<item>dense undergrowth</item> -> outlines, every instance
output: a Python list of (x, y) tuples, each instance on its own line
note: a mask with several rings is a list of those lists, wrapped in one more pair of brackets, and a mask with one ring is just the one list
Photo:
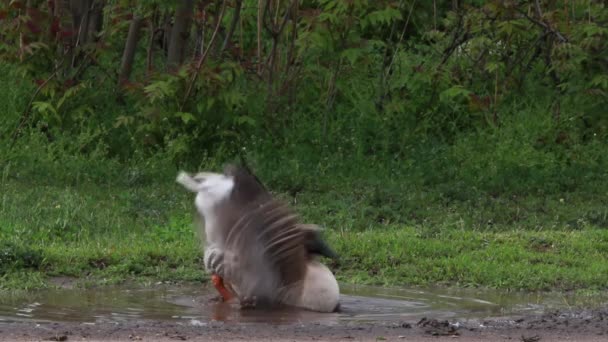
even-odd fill
[[(125, 26), (116, 25), (79, 77), (61, 74), (42, 86), (40, 80), (49, 77), (54, 48), (36, 46), (29, 59), (20, 62), (9, 44), (0, 45), (0, 188), (0, 289), (46, 287), (50, 276), (75, 276), (90, 284), (119, 282), (127, 278), (162, 280), (204, 280), (197, 237), (192, 228), (192, 197), (173, 181), (178, 170), (219, 170), (224, 163), (244, 158), (275, 193), (294, 204), (305, 220), (326, 226), (326, 236), (342, 257), (330, 265), (342, 281), (398, 285), (428, 285), (483, 286), (530, 290), (605, 288), (608, 281), (608, 147), (607, 11), (600, 2), (573, 2), (565, 20), (558, 5), (546, 4), (544, 16), (530, 19), (528, 5), (491, 1), (484, 5), (473, 2), (456, 11), (441, 9), (434, 28), (429, 27), (429, 7), (414, 11), (406, 0), (396, 6), (382, 2), (313, 1), (316, 17), (302, 17), (292, 46), (286, 38), (278, 53), (295, 54), (294, 64), (276, 65), (278, 77), (248, 72), (245, 56), (212, 56), (200, 71), (187, 64), (175, 72), (144, 73), (142, 56), (135, 60), (133, 82), (121, 89), (108, 71), (119, 60)], [(244, 6), (240, 42), (245, 50), (254, 46), (255, 11)], [(181, 103), (192, 72), (201, 72), (192, 97)], [(266, 49), (272, 45), (266, 34)]]

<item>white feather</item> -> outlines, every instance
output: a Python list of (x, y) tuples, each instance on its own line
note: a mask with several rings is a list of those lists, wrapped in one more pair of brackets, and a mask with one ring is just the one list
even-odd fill
[[(176, 181), (189, 190), (196, 193), (195, 205), (199, 214), (203, 217), (205, 228), (206, 241), (208, 245), (212, 245), (220, 241), (219, 232), (216, 232), (217, 220), (213, 208), (220, 202), (228, 197), (234, 187), (234, 178), (217, 173), (202, 172), (192, 176), (182, 171), (178, 174)], [(221, 246), (216, 247), (221, 249)]]
[(319, 262), (313, 260), (308, 263), (306, 276), (303, 283), (303, 287), (300, 299), (295, 305), (299, 307), (314, 311), (323, 312), (333, 312), (336, 308), (339, 302), (339, 286), (333, 274), (326, 266)]

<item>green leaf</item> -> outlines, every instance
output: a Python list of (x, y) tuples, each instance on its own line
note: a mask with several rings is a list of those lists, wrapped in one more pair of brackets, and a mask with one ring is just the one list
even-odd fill
[(122, 126), (127, 126), (131, 125), (134, 121), (134, 118), (135, 117), (122, 115), (117, 117), (113, 126), (115, 127), (113, 128), (118, 128)]
[(341, 57), (347, 59), (351, 65), (352, 66), (354, 66), (357, 61), (363, 53), (362, 49), (358, 48), (349, 48), (341, 52)]
[(485, 69), (485, 70), (491, 73), (502, 70), (504, 68), (504, 64), (499, 62), (494, 61), (490, 61), (486, 64)]
[(65, 101), (70, 98), (74, 96), (81, 90), (85, 88), (86, 88), (86, 83), (81, 83), (77, 85), (68, 89), (60, 99), (57, 104), (56, 106), (57, 110), (61, 109)]
[(318, 16), (318, 20), (322, 22), (328, 22), (332, 24), (336, 24), (338, 21), (338, 17), (334, 13), (328, 12), (323, 12)]
[(456, 100), (460, 98), (468, 98), (468, 97), (471, 93), (472, 92), (459, 85), (457, 85), (443, 91), (440, 95), (440, 100), (443, 102), (448, 102)]
[(390, 25), (394, 21), (402, 19), (401, 12), (397, 9), (391, 7), (387, 7), (387, 8), (371, 12), (364, 17), (361, 21), (361, 28), (364, 29), (370, 26), (377, 26)]
[(181, 119), (183, 123), (187, 124), (192, 121), (196, 121), (196, 119), (191, 113), (183, 112), (178, 112), (174, 114)]
[(162, 100), (167, 97), (173, 94), (171, 87), (170, 81), (157, 81), (152, 83), (145, 87), (144, 86), (144, 91), (149, 98), (152, 103)]
[(256, 125), (256, 120), (249, 116), (243, 115), (245, 116), (239, 116), (235, 118), (235, 123), (239, 124), (240, 125), (246, 124), (252, 126), (252, 127)]
[(36, 101), (32, 103), (32, 108), (40, 114), (46, 119), (49, 120), (52, 118), (56, 120), (57, 122), (61, 122), (61, 118), (58, 114), (57, 110), (55, 108), (51, 103), (47, 102), (40, 101)]
[(604, 74), (598, 74), (590, 81), (590, 85), (591, 87), (603, 89), (608, 90), (608, 75)]

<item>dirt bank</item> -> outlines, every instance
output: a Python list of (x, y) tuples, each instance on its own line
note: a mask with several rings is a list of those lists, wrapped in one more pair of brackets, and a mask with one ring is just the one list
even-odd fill
[(450, 321), (425, 318), (416, 321), (388, 322), (345, 322), (328, 325), (320, 323), (298, 323), (282, 324), (201, 322), (194, 320), (188, 323), (147, 320), (88, 324), (69, 322), (0, 322), (0, 341), (95, 341), (99, 340), (130, 341), (318, 341), (455, 341), (501, 341), (606, 341), (608, 337), (608, 309), (595, 310), (555, 311), (540, 315), (510, 318), (500, 318), (484, 320), (460, 320)]

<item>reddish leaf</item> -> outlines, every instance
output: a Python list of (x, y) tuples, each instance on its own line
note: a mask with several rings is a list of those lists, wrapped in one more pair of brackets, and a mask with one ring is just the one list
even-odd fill
[(51, 22), (50, 31), (53, 36), (54, 36), (59, 32), (61, 28), (60, 26), (60, 22), (59, 18), (54, 18), (52, 24)]
[(35, 82), (38, 86), (40, 86), (44, 84), (45, 80), (43, 79), (36, 79)]
[(200, 10), (195, 12), (194, 19), (197, 21), (202, 21), (204, 20), (206, 15), (204, 10)]
[(32, 20), (37, 21), (43, 20), (47, 15), (38, 9), (36, 8), (28, 8), (27, 11), (28, 14)]
[(469, 105), (472, 110), (485, 110), (489, 109), (491, 103), (491, 99), (489, 96), (485, 96), (481, 97), (476, 94), (472, 93), (470, 94), (469, 95)]
[(31, 32), (35, 34), (39, 33), (41, 31), (40, 27), (31, 20), (29, 20), (26, 24), (26, 25)]
[(128, 14), (122, 15), (117, 15), (112, 19), (112, 23), (114, 24), (118, 24), (124, 22), (124, 21), (128, 21), (132, 19), (133, 15), (132, 13)]
[(299, 13), (302, 17), (308, 17), (308, 18), (312, 17), (316, 17), (320, 15), (322, 11), (319, 9), (302, 9), (304, 10), (300, 10)]
[(16, 9), (23, 9), (25, 8), (25, 4), (20, 1), (13, 1), (15, 2), (11, 3), (11, 7), (15, 8)]
[(66, 79), (63, 84), (65, 88), (69, 88), (75, 85), (76, 83), (77, 82), (73, 79)]
[(54, 13), (55, 3), (55, 1), (53, 0), (48, 0), (47, 3), (47, 5), (49, 9), (49, 13)]
[(0, 20), (5, 19), (7, 17), (8, 13), (8, 11), (6, 10), (0, 10)]
[(101, 49), (105, 49), (111, 46), (106, 42), (101, 40), (95, 44), (96, 49), (101, 50)]
[(63, 38), (69, 38), (73, 36), (74, 35), (74, 31), (72, 30), (63, 30), (60, 32), (60, 36)]

